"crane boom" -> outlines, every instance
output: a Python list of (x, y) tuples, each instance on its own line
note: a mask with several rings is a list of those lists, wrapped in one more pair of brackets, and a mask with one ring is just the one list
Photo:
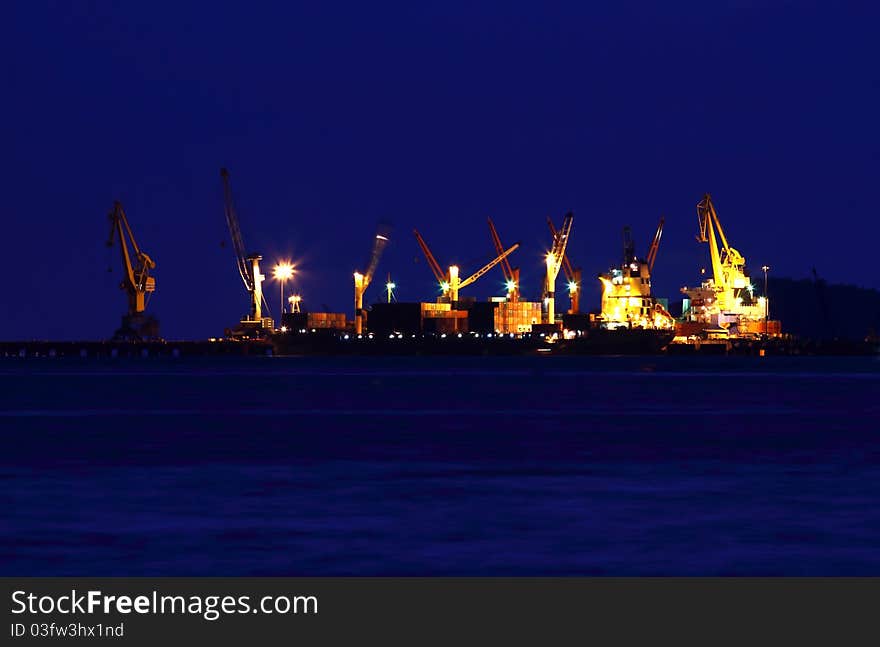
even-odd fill
[(242, 236), (229, 180), (229, 171), (223, 167), (220, 172), (223, 184), (224, 196), (224, 207), (226, 219), (232, 241), (238, 267), (241, 277), (248, 292), (254, 292), (254, 281), (251, 271), (251, 266), (248, 260)]
[(553, 246), (550, 253), (554, 264), (553, 275), (554, 281), (558, 274), (565, 255), (568, 241), (573, 221), (573, 214), (570, 212), (565, 215), (562, 226), (557, 232), (554, 238)]
[[(504, 248), (493, 222), (491, 218), (487, 218), (490, 233), (497, 255), (503, 254)], [(513, 270), (505, 255), (501, 262), (502, 271), (507, 281), (514, 281)]]
[[(579, 300), (582, 281), (582, 271), (580, 267), (574, 268), (571, 263), (566, 250), (562, 258), (562, 268), (566, 278), (571, 306), (569, 312), (573, 314), (579, 314)], [(552, 236), (554, 240), (557, 234), (557, 230), (551, 218), (548, 215), (547, 223)]]
[[(563, 256), (563, 270), (567, 281), (571, 282), (576, 280), (575, 272), (566, 252)], [(555, 239), (557, 234), (557, 230), (551, 218), (548, 215), (547, 222), (552, 237)]]
[(380, 224), (375, 236), (369, 264), (364, 276), (364, 287), (366, 288), (371, 282), (374, 275), (383, 252), (389, 240), (390, 234), (390, 228), (384, 224)]
[(432, 253), (424, 240), (417, 230), (414, 229), (413, 232), (424, 255), (437, 281), (442, 284), (449, 281), (441, 269), (439, 264)]
[(661, 215), (658, 227), (649, 249), (646, 259), (646, 264), (647, 262), (649, 272), (652, 272), (658, 251), (665, 220)]
[(380, 224), (374, 239), (371, 255), (368, 267), (364, 275), (356, 271), (354, 275), (354, 297), (355, 331), (359, 336), (363, 331), (363, 327), (366, 320), (366, 313), (363, 308), (363, 296), (373, 277), (384, 249), (389, 240), (390, 228), (386, 225)]
[(519, 247), (519, 243), (515, 243), (515, 244), (503, 252), (494, 259), (485, 265), (476, 272), (466, 279), (462, 280), (459, 285), (459, 289), (467, 286), (473, 283), (496, 265), (500, 263)]
[[(519, 274), (519, 268), (513, 268), (510, 264), (509, 260), (505, 257), (501, 263), (507, 289), (507, 297), (510, 302), (518, 302), (520, 297)], [(496, 254), (500, 255), (505, 251), (499, 235), (491, 218), (488, 218), (488, 223)]]

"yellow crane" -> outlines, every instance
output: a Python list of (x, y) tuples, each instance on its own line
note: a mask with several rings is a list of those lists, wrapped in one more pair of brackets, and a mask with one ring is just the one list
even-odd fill
[(128, 300), (127, 314), (123, 318), (122, 327), (116, 333), (115, 337), (137, 340), (147, 337), (156, 337), (158, 332), (158, 324), (155, 320), (144, 315), (149, 295), (155, 291), (156, 279), (149, 274), (157, 265), (150, 256), (140, 248), (135, 238), (121, 203), (116, 201), (108, 216), (110, 223), (110, 230), (107, 244), (110, 248), (117, 239), (121, 253), (123, 265), (123, 279), (119, 287), (126, 292)]
[(719, 220), (710, 194), (706, 193), (697, 206), (699, 226), (698, 242), (709, 243), (713, 275), (713, 288), (716, 293), (717, 308), (722, 312), (731, 310), (738, 306), (737, 299), (741, 298), (740, 293), (751, 284), (745, 273), (745, 260), (741, 253), (730, 245)]
[(366, 290), (370, 284), (381, 257), (383, 251), (389, 240), (390, 229), (384, 225), (380, 225), (374, 239), (370, 261), (366, 271), (362, 273), (355, 271), (354, 276), (355, 325), (355, 332), (360, 335), (363, 331), (363, 325), (367, 315), (363, 309), (363, 297)]
[(459, 291), (472, 284), (508, 256), (519, 247), (519, 242), (505, 250), (488, 263), (464, 280), (460, 279), (460, 268), (456, 265), (449, 265), (448, 272), (444, 274), (427, 244), (417, 230), (414, 230), (414, 234), (433, 273), (439, 284), (444, 296), (454, 303), (459, 300)]
[(680, 291), (686, 295), (683, 317), (687, 320), (727, 330), (728, 335), (739, 336), (749, 336), (765, 332), (767, 328), (766, 319), (768, 304), (766, 296), (755, 298), (753, 285), (747, 273), (743, 255), (731, 246), (721, 225), (710, 195), (706, 193), (697, 205), (699, 229), (697, 241), (709, 243), (712, 276), (703, 280), (700, 287), (691, 288), (685, 287)]
[[(520, 272), (519, 268), (512, 268), (506, 256), (501, 260), (501, 265), (504, 276), (509, 301), (514, 302), (518, 302), (520, 297), (520, 285), (519, 280)], [(504, 248), (494, 224), (491, 218), (488, 218), (488, 224), (497, 256), (503, 254)]]
[[(579, 298), (582, 281), (582, 271), (580, 267), (574, 268), (571, 263), (567, 251), (563, 255), (563, 261), (562, 268), (566, 278), (570, 301), (570, 314), (577, 314), (580, 312), (579, 305)], [(551, 236), (555, 239), (557, 234), (557, 230), (551, 218), (548, 216), (547, 221)]]
[(570, 212), (565, 215), (562, 225), (553, 238), (553, 244), (545, 259), (546, 263), (545, 294), (544, 299), (546, 306), (546, 323), (555, 324), (555, 283), (562, 264), (571, 231), (573, 219), (573, 214)]
[(264, 299), (262, 289), (262, 283), (266, 278), (261, 272), (259, 263), (262, 258), (260, 254), (246, 251), (242, 236), (237, 212), (230, 184), (229, 173), (225, 167), (220, 170), (224, 195), (224, 211), (232, 242), (238, 269), (242, 280), (249, 295), (250, 305), (248, 313), (239, 323), (248, 328), (261, 328), (270, 331), (274, 328), (272, 318), (263, 316), (263, 309)]

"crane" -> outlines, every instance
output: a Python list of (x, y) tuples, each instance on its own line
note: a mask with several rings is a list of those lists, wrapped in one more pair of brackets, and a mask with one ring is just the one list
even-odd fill
[(444, 294), (452, 302), (457, 302), (459, 290), (472, 284), (508, 256), (520, 246), (518, 242), (498, 255), (492, 260), (463, 281), (459, 276), (460, 268), (456, 265), (449, 266), (448, 271), (444, 274), (427, 244), (417, 230), (414, 230), (414, 234), (425, 256), (428, 263)]
[(363, 309), (363, 296), (365, 291), (370, 284), (380, 259), (385, 247), (389, 241), (390, 229), (387, 225), (380, 224), (374, 239), (372, 251), (368, 267), (365, 273), (354, 272), (355, 312), (355, 332), (360, 335), (363, 331), (363, 325), (366, 315)]
[[(574, 269), (566, 251), (563, 255), (563, 261), (562, 268), (565, 275), (568, 287), (570, 302), (570, 314), (579, 314), (579, 301), (580, 289), (582, 282), (582, 271), (580, 267)], [(555, 239), (557, 234), (557, 230), (551, 218), (548, 215), (547, 222), (552, 237)]]
[[(246, 252), (241, 232), (237, 213), (234, 202), (229, 179), (229, 171), (223, 167), (220, 172), (223, 186), (225, 215), (231, 238), (239, 272), (246, 289), (250, 297), (250, 305), (248, 313), (241, 323), (255, 323), (259, 326), (263, 325), (262, 307), (263, 303), (262, 283), (266, 277), (260, 271), (259, 263), (262, 258), (260, 254)], [(270, 322), (268, 328), (273, 328)]]
[(646, 264), (647, 262), (649, 272), (652, 272), (658, 251), (665, 220), (663, 216), (661, 216), (658, 227), (649, 249), (646, 259)]
[(710, 194), (706, 193), (703, 198), (697, 205), (699, 227), (698, 242), (709, 242), (713, 274), (713, 288), (717, 294), (718, 307), (723, 311), (734, 308), (740, 292), (749, 285), (745, 272), (745, 259), (737, 250), (730, 246), (716, 213)]
[[(158, 324), (154, 319), (148, 319), (144, 314), (149, 295), (155, 291), (156, 285), (155, 277), (150, 276), (150, 271), (156, 268), (156, 264), (150, 256), (139, 247), (120, 201), (115, 201), (112, 209), (108, 215), (110, 222), (110, 230), (106, 246), (111, 247), (117, 238), (122, 257), (124, 277), (119, 287), (126, 292), (128, 299), (128, 310), (122, 321), (122, 327), (116, 333), (115, 338), (121, 338), (139, 340), (144, 337), (156, 337)], [(129, 244), (134, 255), (129, 251)]]
[[(500, 263), (505, 279), (508, 296), (508, 300), (515, 303), (519, 301), (520, 294), (519, 275), (519, 268), (512, 268), (506, 256)], [(505, 251), (493, 222), (491, 218), (488, 218), (488, 224), (495, 249), (497, 255), (501, 255)]]
[(546, 256), (545, 298), (547, 323), (551, 324), (555, 323), (555, 282), (561, 267), (570, 235), (574, 215), (569, 211), (564, 217), (562, 226), (553, 237), (553, 246)]

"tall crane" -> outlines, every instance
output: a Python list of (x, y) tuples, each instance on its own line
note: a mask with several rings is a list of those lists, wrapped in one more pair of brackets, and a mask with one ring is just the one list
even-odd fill
[(555, 323), (555, 282), (561, 267), (570, 235), (574, 215), (569, 211), (565, 216), (561, 227), (553, 237), (553, 245), (546, 257), (545, 302), (547, 323), (551, 324)]
[(360, 335), (363, 331), (363, 325), (366, 315), (363, 309), (363, 296), (367, 288), (371, 282), (380, 259), (385, 247), (389, 241), (390, 229), (387, 225), (380, 224), (374, 239), (370, 260), (367, 269), (364, 273), (354, 272), (355, 332)]
[[(259, 263), (262, 258), (260, 254), (246, 252), (241, 232), (236, 208), (234, 202), (229, 179), (229, 171), (223, 167), (220, 172), (223, 186), (225, 215), (231, 238), (239, 272), (250, 298), (250, 305), (248, 313), (242, 321), (243, 325), (248, 323), (262, 325), (263, 321), (262, 309), (263, 301), (262, 286), (265, 276), (261, 273)], [(272, 328), (271, 323), (267, 327)]]
[(714, 207), (710, 194), (706, 193), (703, 198), (697, 205), (699, 227), (698, 242), (709, 242), (713, 274), (714, 289), (717, 294), (717, 305), (723, 311), (733, 309), (742, 290), (748, 286), (749, 282), (745, 275), (745, 259), (737, 250), (730, 246)]
[(467, 278), (462, 280), (459, 275), (460, 269), (457, 265), (449, 265), (448, 272), (444, 274), (427, 244), (417, 230), (414, 230), (414, 234), (434, 275), (438, 282), (444, 295), (452, 302), (457, 302), (459, 298), (459, 290), (472, 284), (508, 256), (519, 247), (519, 242), (505, 250), (488, 263)]
[[(515, 303), (519, 301), (520, 295), (520, 289), (519, 278), (520, 272), (519, 268), (512, 268), (506, 256), (500, 263), (505, 279), (508, 300)], [(504, 248), (494, 224), (491, 218), (487, 218), (491, 236), (497, 255), (503, 254)]]
[[(563, 255), (563, 261), (562, 268), (566, 278), (570, 301), (570, 314), (577, 314), (580, 312), (579, 307), (579, 298), (582, 281), (582, 271), (580, 267), (574, 268), (571, 263), (567, 251)], [(547, 222), (552, 237), (555, 239), (557, 234), (557, 230), (551, 218), (548, 215)]]
[(661, 215), (658, 227), (649, 249), (646, 259), (646, 264), (647, 262), (649, 272), (652, 272), (658, 251), (665, 220)]
[(140, 248), (135, 238), (121, 203), (116, 201), (108, 216), (110, 223), (110, 231), (106, 245), (110, 248), (117, 239), (121, 251), (124, 277), (119, 287), (126, 292), (128, 300), (128, 310), (122, 321), (122, 326), (114, 337), (139, 340), (144, 337), (155, 337), (158, 333), (158, 323), (153, 319), (148, 319), (144, 314), (149, 295), (155, 291), (156, 285), (155, 277), (150, 276), (150, 271), (156, 268), (156, 264), (150, 256)]

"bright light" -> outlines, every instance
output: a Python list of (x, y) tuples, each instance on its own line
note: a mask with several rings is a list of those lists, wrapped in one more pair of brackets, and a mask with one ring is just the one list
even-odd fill
[(276, 280), (285, 281), (291, 279), (294, 273), (294, 268), (292, 264), (288, 262), (284, 262), (275, 265), (273, 269), (273, 278)]
[(513, 292), (516, 288), (516, 282), (512, 280), (508, 280), (506, 283), (506, 288), (508, 292)]
[(286, 326), (281, 326), (280, 330), (281, 330), (282, 333), (286, 333), (288, 329)]
[(441, 290), (444, 292), (448, 291), (450, 287), (449, 283), (444, 281), (440, 283)]
[(577, 283), (574, 281), (572, 281), (568, 283), (568, 289), (570, 293), (573, 293), (577, 291)]
[(386, 289), (390, 289), (391, 290), (396, 289), (396, 284), (392, 282), (388, 282), (387, 284), (386, 282)]
[(293, 295), (289, 297), (288, 298), (288, 302), (292, 304), (301, 302), (303, 298), (299, 295)]

